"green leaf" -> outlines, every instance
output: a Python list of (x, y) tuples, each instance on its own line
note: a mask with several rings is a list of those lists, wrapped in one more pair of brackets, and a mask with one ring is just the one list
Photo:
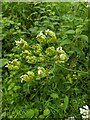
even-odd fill
[(63, 107), (64, 111), (65, 112), (68, 106), (69, 100), (67, 95), (64, 99)]
[(50, 110), (49, 109), (45, 109), (43, 114), (45, 115), (43, 116), (48, 116), (50, 114)]
[(44, 115), (39, 115), (38, 119), (39, 118), (44, 118)]
[(35, 117), (36, 116), (40, 115), (39, 114), (39, 111), (36, 107), (34, 110)]
[(66, 39), (62, 41), (61, 42), (61, 46), (69, 44), (71, 44), (71, 43), (70, 39)]
[(82, 33), (82, 29), (81, 28), (77, 28), (76, 31), (76, 33), (77, 35)]
[(88, 41), (88, 36), (84, 35), (80, 35), (80, 37), (81, 39), (86, 41), (87, 43)]
[(74, 34), (76, 32), (73, 30), (69, 30), (65, 33), (68, 34)]
[(31, 31), (33, 33), (37, 32), (37, 29), (39, 28), (35, 27), (34, 28), (30, 28), (29, 31)]
[(4, 59), (0, 59), (0, 67), (2, 67), (8, 63), (8, 59), (2, 58)]
[(50, 96), (55, 99), (58, 98), (58, 94), (56, 93), (52, 93)]
[(11, 90), (15, 85), (15, 83), (11, 83), (8, 88), (8, 90)]
[(27, 109), (26, 114), (25, 112), (25, 117), (28, 118), (32, 118), (34, 115), (34, 110), (30, 109)]

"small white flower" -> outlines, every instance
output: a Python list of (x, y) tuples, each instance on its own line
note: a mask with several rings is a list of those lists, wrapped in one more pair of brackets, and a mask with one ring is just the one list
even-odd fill
[(24, 81), (22, 77), (21, 82), (22, 83)]
[(36, 38), (41, 37), (39, 36), (43, 35), (43, 31), (39, 31), (41, 32), (38, 34)]
[(25, 75), (21, 75), (23, 76), (20, 76), (21, 80), (21, 84), (24, 80), (23, 77)]
[(14, 61), (10, 61), (11, 65), (13, 62)]
[(88, 118), (90, 117), (87, 115), (84, 116), (83, 114), (82, 117), (84, 120)]
[(80, 108), (80, 114), (82, 114), (86, 111), (84, 109)]
[(68, 119), (66, 120), (75, 120), (75, 118), (73, 117), (68, 117)]
[(50, 31), (48, 28), (45, 32), (46, 32), (46, 33)]
[(9, 61), (9, 63), (12, 63), (12, 61)]
[(17, 46), (18, 45), (22, 42), (20, 41), (15, 41)]
[(50, 30), (48, 29), (46, 30), (45, 31), (46, 36), (47, 34)]
[(64, 54), (60, 54), (60, 56), (59, 54), (60, 58), (64, 56)]
[(38, 70), (38, 74), (39, 76), (42, 72), (42, 70)]
[(4, 67), (8, 67), (9, 64), (8, 64)]
[(74, 117), (69, 117), (72, 119), (74, 119)]
[(83, 106), (83, 108), (86, 108), (84, 109), (89, 110), (89, 108), (87, 105)]
[(62, 47), (61, 46), (56, 49), (57, 51), (62, 50)]

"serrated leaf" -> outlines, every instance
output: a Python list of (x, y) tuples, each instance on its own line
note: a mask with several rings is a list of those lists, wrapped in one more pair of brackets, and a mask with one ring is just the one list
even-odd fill
[(25, 117), (28, 118), (32, 118), (34, 115), (34, 110), (30, 109), (27, 109), (26, 114), (25, 112)]
[(55, 99), (58, 98), (58, 94), (56, 93), (52, 93), (50, 96)]
[(46, 116), (50, 114), (50, 110), (49, 109), (45, 109), (43, 114), (45, 115), (43, 116)]
[(74, 34), (76, 32), (73, 30), (69, 30), (65, 33), (68, 34)]
[(67, 95), (64, 99), (63, 107), (64, 111), (65, 112), (68, 106), (69, 100)]

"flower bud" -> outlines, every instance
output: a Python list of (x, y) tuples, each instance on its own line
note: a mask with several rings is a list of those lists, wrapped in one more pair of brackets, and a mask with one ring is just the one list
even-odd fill
[(30, 80), (28, 75), (26, 74), (20, 77), (22, 77), (22, 81), (23, 80), (28, 82)]
[(37, 37), (37, 41), (41, 43), (42, 44), (46, 44), (46, 37), (42, 32), (42, 31), (37, 35), (36, 39)]
[(42, 51), (42, 49), (41, 45), (37, 44), (35, 45), (33, 45), (32, 48), (34, 49), (34, 53), (35, 55), (39, 55)]
[(38, 62), (44, 62), (45, 61), (45, 57), (44, 56), (40, 56), (38, 59)]
[(13, 61), (9, 61), (9, 64), (5, 67), (8, 67), (9, 70), (19, 70), (20, 66), (20, 61), (19, 63), (18, 59), (14, 59)]
[(32, 80), (33, 80), (35, 76), (33, 71), (28, 71), (27, 73), (31, 81)]
[(31, 56), (33, 54), (27, 50), (26, 50), (22, 52), (22, 57), (25, 58), (28, 56)]
[(20, 66), (20, 61), (19, 63), (18, 59), (16, 59), (12, 61), (12, 65), (15, 66)]
[(60, 54), (60, 60), (63, 61), (66, 59), (66, 54)]
[(28, 63), (32, 64), (36, 64), (37, 60), (36, 56), (27, 56), (26, 58)]
[(47, 56), (54, 56), (56, 52), (54, 47), (52, 46), (53, 47), (48, 47), (45, 52)]
[(21, 38), (20, 41), (15, 41), (17, 46), (21, 49), (24, 50), (29, 48), (29, 47), (28, 43)]
[(19, 70), (19, 66), (13, 66), (13, 70)]
[(47, 43), (51, 43), (56, 42), (56, 36), (54, 32), (48, 29), (48, 30), (45, 31), (45, 35), (46, 35), (48, 39), (47, 38)]
[(8, 65), (8, 70), (12, 71), (13, 69), (13, 65), (9, 64)]
[(34, 78), (35, 76), (33, 71), (28, 71), (27, 74), (22, 75), (20, 78), (21, 78), (21, 83), (23, 80), (27, 82), (31, 82)]

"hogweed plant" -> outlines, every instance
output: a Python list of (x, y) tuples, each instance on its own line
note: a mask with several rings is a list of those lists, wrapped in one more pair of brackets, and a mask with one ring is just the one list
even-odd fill
[[(42, 31), (38, 34), (36, 38), (37, 38), (37, 43), (35, 44), (34, 42), (33, 44), (29, 46), (29, 45), (26, 41), (21, 38), (19, 41), (14, 41), (16, 42), (16, 46), (20, 49), (21, 53), (20, 54), (20, 60), (16, 59), (15, 59), (11, 61), (9, 61), (8, 65), (5, 66), (9, 68), (7, 69), (10, 71), (16, 71), (21, 70), (20, 72), (22, 71), (22, 67), (25, 66), (22, 64), (26, 64), (26, 68), (28, 65), (28, 71), (22, 72), (20, 77), (22, 83), (23, 81), (27, 82), (30, 82), (34, 80), (38, 80), (46, 78), (49, 78), (49, 76), (52, 72), (52, 67), (50, 66), (57, 64), (61, 64), (66, 63), (64, 62), (68, 60), (67, 54), (66, 53), (60, 45), (59, 41), (56, 37), (55, 33), (52, 31), (48, 29), (49, 30), (44, 31), (44, 32)], [(25, 61), (25, 63), (22, 62)]]
[[(60, 41), (57, 39), (55, 33), (52, 31), (48, 29), (48, 30), (45, 31), (42, 31), (36, 36), (34, 43), (33, 41), (30, 41), (30, 43), (29, 43), (23, 39), (22, 38), (19, 41), (15, 41), (16, 42), (16, 50), (18, 52), (14, 53), (14, 57), (13, 57), (13, 60), (11, 60), (8, 63), (5, 67), (7, 67), (10, 73), (11, 77), (15, 75), (17, 77), (15, 78), (17, 81), (16, 81), (16, 84), (18, 81), (18, 79), (21, 86), (21, 91), (24, 91), (26, 95), (30, 95), (31, 92), (32, 95), (30, 96), (30, 102), (34, 97), (38, 95), (38, 93), (41, 94), (41, 96), (40, 99), (42, 99), (42, 92), (46, 92), (44, 94), (47, 94), (46, 97), (44, 96), (45, 98), (44, 99), (46, 99), (47, 96), (49, 95), (48, 100), (46, 101), (46, 104), (47, 106), (45, 106), (44, 110), (45, 112), (39, 116), (39, 118), (44, 118), (45, 116), (48, 116), (50, 114), (50, 109), (56, 109), (49, 105), (49, 103), (52, 99), (55, 100), (59, 98), (59, 93), (57, 92), (56, 91), (60, 89), (61, 91), (64, 91), (64, 90), (61, 90), (61, 88), (63, 89), (63, 86), (65, 90), (65, 86), (64, 85), (69, 83), (72, 84), (73, 81), (72, 80), (72, 76), (70, 77), (70, 73), (68, 74), (63, 73), (64, 71), (62, 72), (62, 69), (63, 69), (67, 71), (69, 70), (70, 72), (75, 72), (74, 70), (69, 69), (62, 66), (64, 66), (67, 65), (65, 64), (67, 61), (68, 60), (68, 57), (62, 46), (60, 46)], [(60, 109), (61, 113), (59, 114), (62, 117), (63, 114), (63, 117), (65, 116), (68, 105), (69, 104), (69, 97), (67, 95), (64, 95), (63, 102), (61, 101), (61, 104), (59, 102), (60, 106), (54, 105), (58, 107), (58, 111)], [(87, 119), (88, 115), (87, 111), (85, 111), (86, 113), (84, 115), (82, 115), (82, 118), (85, 118), (86, 117)], [(77, 78), (75, 73), (73, 74), (74, 80), (78, 80), (74, 78)], [(82, 114), (83, 112), (82, 109), (80, 108), (80, 114)], [(35, 91), (35, 93), (32, 94), (31, 91)], [(62, 94), (60, 100), (62, 99), (63, 95)], [(80, 71), (76, 70), (76, 72), (80, 72)], [(72, 119), (74, 119), (74, 117), (71, 117)], [(14, 77), (13, 77), (13, 81), (14, 81)], [(67, 80), (69, 81), (66, 83)], [(61, 69), (60, 69), (60, 66), (61, 66)], [(27, 115), (23, 117), (26, 117)], [(65, 78), (63, 76), (65, 76)], [(49, 86), (51, 86), (51, 88)], [(50, 88), (50, 90), (48, 90)], [(66, 87), (67, 90), (67, 87)], [(49, 91), (49, 93), (48, 92)]]

